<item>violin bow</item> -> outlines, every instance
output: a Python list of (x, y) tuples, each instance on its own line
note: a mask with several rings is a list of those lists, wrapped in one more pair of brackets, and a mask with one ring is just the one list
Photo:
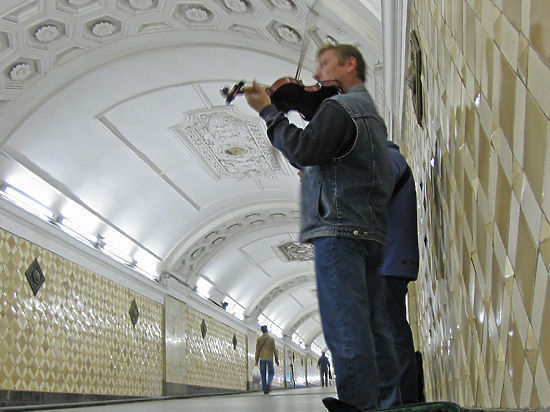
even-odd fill
[(318, 13), (314, 9), (317, 4), (320, 0), (316, 0), (312, 6), (307, 6), (309, 11), (306, 17), (306, 25), (303, 39), (302, 40), (302, 45), (298, 62), (297, 70), (294, 79), (299, 80), (300, 75), (308, 44), (309, 44), (309, 39), (310, 35), (309, 32), (311, 24), (311, 19), (310, 21), (311, 16), (317, 17)]

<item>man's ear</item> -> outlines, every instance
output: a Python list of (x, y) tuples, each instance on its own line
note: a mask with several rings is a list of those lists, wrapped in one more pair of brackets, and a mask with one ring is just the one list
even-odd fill
[(351, 56), (347, 58), (346, 62), (346, 66), (348, 73), (350, 73), (356, 70), (357, 66), (357, 61), (355, 57)]

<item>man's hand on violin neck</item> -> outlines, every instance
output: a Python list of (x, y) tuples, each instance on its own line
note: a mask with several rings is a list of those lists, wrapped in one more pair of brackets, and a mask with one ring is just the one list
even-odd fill
[(265, 89), (261, 86), (255, 81), (253, 81), (253, 85), (250, 87), (244, 87), (244, 95), (250, 107), (256, 111), (259, 112), (265, 107), (271, 103), (271, 100)]

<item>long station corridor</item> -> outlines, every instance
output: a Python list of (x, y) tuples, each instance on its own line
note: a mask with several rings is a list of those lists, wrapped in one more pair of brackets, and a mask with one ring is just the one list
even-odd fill
[[(82, 411), (323, 411), (322, 397), (335, 396), (334, 385), (322, 389), (318, 361), (323, 350), (332, 359), (321, 325), (317, 286), (312, 244), (300, 242), (300, 175), (269, 141), (265, 122), (239, 93), (229, 102), (225, 95), (234, 85), (256, 81), (266, 87), (287, 78), (314, 86), (318, 49), (327, 44), (352, 44), (365, 56), (366, 87), (393, 143), (398, 145), (414, 176), (419, 256), (418, 280), (408, 283), (406, 312), (422, 368), (419, 384), (427, 402), (451, 402), (466, 410), (549, 410), (550, 397), (550, 0), (0, 0), (0, 409), (23, 410), (42, 408)], [(253, 381), (256, 342), (266, 324), (279, 355), (270, 394), (264, 395)], [(304, 116), (290, 110), (286, 117), (299, 128), (308, 125)]]

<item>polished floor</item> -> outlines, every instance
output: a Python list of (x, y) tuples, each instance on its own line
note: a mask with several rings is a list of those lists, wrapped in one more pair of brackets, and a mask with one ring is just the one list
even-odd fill
[(51, 410), (82, 412), (86, 411), (95, 412), (175, 412), (188, 411), (199, 412), (203, 411), (216, 412), (228, 411), (255, 412), (289, 412), (293, 411), (306, 412), (321, 412), (326, 411), (321, 402), (322, 398), (329, 396), (336, 396), (335, 387), (331, 386), (327, 388), (315, 387), (280, 390), (274, 390), (266, 396), (261, 392), (253, 392), (240, 394), (217, 396), (205, 396), (193, 398), (138, 402), (89, 407), (54, 409), (46, 409)]

